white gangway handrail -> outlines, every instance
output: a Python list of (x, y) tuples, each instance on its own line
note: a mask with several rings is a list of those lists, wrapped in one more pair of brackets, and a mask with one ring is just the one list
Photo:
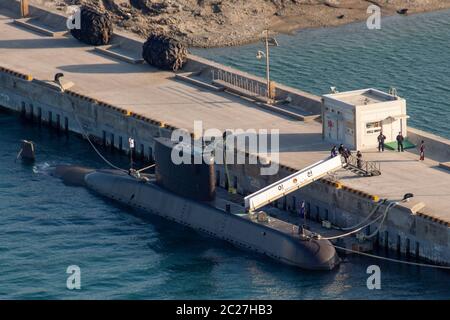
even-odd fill
[(254, 211), (266, 205), (319, 179), (330, 173), (342, 168), (345, 165), (342, 161), (341, 155), (335, 157), (329, 158), (320, 161), (278, 181), (244, 198), (246, 211)]

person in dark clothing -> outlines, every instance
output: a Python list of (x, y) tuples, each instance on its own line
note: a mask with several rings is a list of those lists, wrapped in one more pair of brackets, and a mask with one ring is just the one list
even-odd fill
[(425, 156), (424, 154), (425, 146), (424, 142), (422, 139), (421, 143), (419, 151), (420, 151), (420, 160), (423, 161)]
[(331, 158), (332, 158), (336, 157), (338, 153), (337, 148), (338, 147), (334, 146), (333, 147), (331, 150)]
[(396, 138), (398, 146), (398, 152), (403, 152), (404, 150), (403, 141), (404, 143), (404, 138), (401, 132), (400, 131)]
[(377, 138), (378, 142), (378, 151), (380, 152), (384, 152), (384, 143), (386, 139), (386, 136), (382, 134), (384, 133), (381, 131)]
[[(303, 234), (304, 233), (304, 229), (303, 227), (306, 223), (306, 212), (305, 201), (301, 201), (300, 203), (299, 210), (299, 219), (298, 232), (299, 234)], [(304, 222), (304, 224), (301, 223)]]
[(304, 219), (306, 216), (306, 212), (305, 201), (300, 201), (299, 211), (299, 215), (301, 219)]
[(362, 153), (359, 151), (358, 150), (356, 155), (357, 159), (357, 167), (360, 169), (362, 169)]
[(344, 156), (345, 162), (346, 163), (348, 163), (348, 159), (351, 155), (351, 151), (347, 148), (344, 148), (344, 150), (342, 154), (343, 158)]
[(343, 154), (345, 150), (343, 143), (342, 145), (341, 143), (338, 149), (339, 154), (342, 155), (343, 155)]

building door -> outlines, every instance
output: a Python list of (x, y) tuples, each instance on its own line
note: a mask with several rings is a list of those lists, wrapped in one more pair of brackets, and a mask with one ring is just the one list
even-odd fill
[(327, 117), (326, 124), (327, 131), (328, 135), (328, 139), (332, 140), (333, 141), (338, 141), (338, 124), (336, 119), (329, 117)]

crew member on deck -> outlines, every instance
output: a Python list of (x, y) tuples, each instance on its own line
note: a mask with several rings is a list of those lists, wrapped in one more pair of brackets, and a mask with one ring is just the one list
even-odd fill
[(384, 152), (384, 143), (386, 139), (386, 138), (385, 134), (384, 136), (382, 131), (380, 131), (380, 133), (377, 138), (378, 142), (378, 151), (380, 152)]
[(399, 132), (398, 136), (396, 138), (398, 145), (398, 152), (403, 152), (404, 150), (403, 141), (404, 143), (404, 138), (401, 132)]

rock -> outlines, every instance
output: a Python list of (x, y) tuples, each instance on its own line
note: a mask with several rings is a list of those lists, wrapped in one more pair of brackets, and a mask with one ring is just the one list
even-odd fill
[(92, 8), (85, 6), (81, 7), (81, 29), (72, 29), (71, 33), (73, 37), (87, 44), (94, 45), (105, 45), (109, 43), (111, 39), (113, 32), (113, 25), (111, 20), (109, 16), (105, 13), (100, 12)]
[(408, 11), (408, 9), (406, 8), (401, 9), (397, 10), (397, 13), (402, 15), (406, 15)]
[(181, 42), (161, 35), (150, 35), (147, 41), (144, 43), (142, 56), (147, 63), (153, 66), (163, 69), (176, 71), (182, 68), (187, 61), (187, 49)]

